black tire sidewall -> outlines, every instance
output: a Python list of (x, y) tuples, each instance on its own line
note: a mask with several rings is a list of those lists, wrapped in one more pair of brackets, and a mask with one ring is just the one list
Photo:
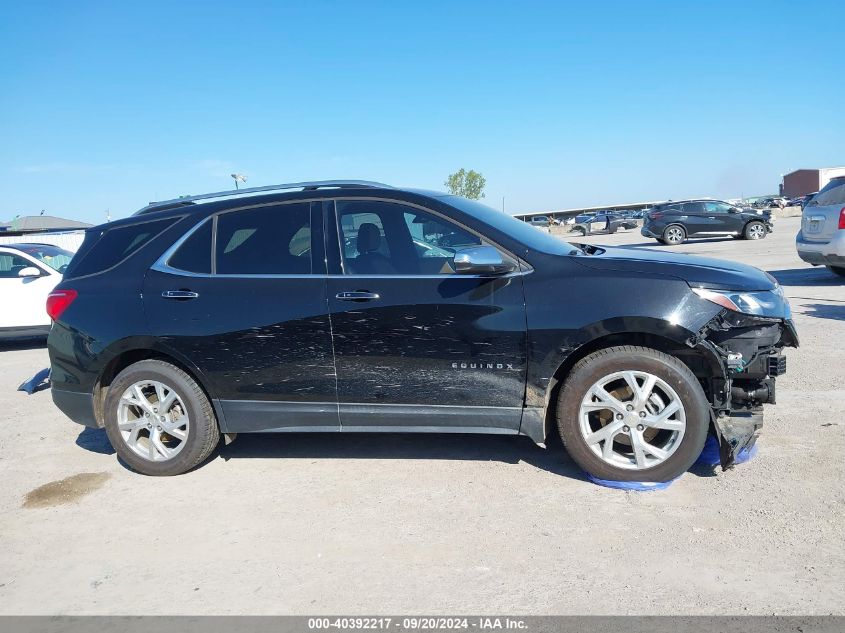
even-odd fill
[(756, 224), (760, 225), (763, 229), (763, 233), (760, 237), (755, 239), (763, 239), (766, 235), (765, 231), (765, 227), (762, 222), (756, 221), (750, 221), (745, 227), (743, 234), (744, 238), (752, 241), (756, 240), (750, 236), (750, 230), (752, 226)]
[[(666, 482), (676, 478), (689, 469), (701, 453), (708, 434), (710, 421), (709, 404), (697, 379), (681, 361), (660, 352), (644, 348), (611, 348), (590, 355), (576, 365), (565, 381), (558, 399), (557, 421), (562, 440), (570, 456), (582, 469), (597, 478), (614, 481)], [(610, 465), (593, 453), (584, 440), (579, 429), (579, 414), (581, 401), (589, 388), (602, 377), (623, 370), (645, 371), (658, 376), (674, 389), (684, 405), (686, 420), (685, 434), (678, 449), (664, 462), (647, 470), (628, 470)]]
[[(686, 229), (682, 226), (677, 224), (667, 226), (664, 230), (663, 235), (663, 239), (666, 244), (672, 246), (679, 245), (683, 243), (688, 237)], [(671, 228), (676, 228), (682, 231), (682, 236), (680, 240), (676, 242), (673, 242), (667, 239), (666, 236), (668, 232)]]
[[(104, 403), (104, 426), (109, 439), (120, 458), (131, 468), (137, 472), (152, 476), (167, 476), (181, 474), (194, 468), (207, 457), (209, 442), (219, 439), (217, 423), (208, 400), (195, 381), (183, 371), (168, 363), (150, 360), (136, 363), (121, 371), (110, 384)], [(162, 462), (153, 462), (136, 455), (124, 442), (117, 425), (117, 406), (122, 395), (129, 386), (141, 380), (161, 381), (176, 391), (186, 408), (190, 420), (186, 445), (173, 459)]]

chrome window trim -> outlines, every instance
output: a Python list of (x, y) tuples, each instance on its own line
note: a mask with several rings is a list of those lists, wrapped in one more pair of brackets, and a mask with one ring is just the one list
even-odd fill
[[(397, 279), (447, 279), (451, 278), (484, 279), (502, 279), (529, 274), (534, 270), (525, 260), (515, 255), (509, 250), (475, 230), (452, 218), (422, 205), (392, 198), (378, 197), (343, 197), (337, 198), (321, 196), (305, 199), (247, 205), (218, 211), (201, 219), (175, 242), (151, 265), (149, 270), (186, 277), (200, 278), (257, 279), (321, 279), (344, 278)], [(359, 201), (357, 200), (384, 202), (413, 207), (441, 218), (481, 238), (502, 251), (517, 262), (519, 269), (504, 275), (472, 275), (452, 274), (420, 275), (398, 274), (394, 275), (356, 274), (216, 274), (216, 259), (217, 219), (220, 215), (237, 211), (243, 211), (271, 206), (319, 202), (331, 202), (334, 206), (335, 223), (339, 223), (336, 205), (336, 201)], [(213, 222), (212, 233), (212, 273), (198, 273), (179, 269), (169, 265), (169, 260), (188, 238), (207, 221)], [(342, 266), (343, 262), (342, 246), (338, 243)], [(338, 242), (342, 234), (338, 225)]]

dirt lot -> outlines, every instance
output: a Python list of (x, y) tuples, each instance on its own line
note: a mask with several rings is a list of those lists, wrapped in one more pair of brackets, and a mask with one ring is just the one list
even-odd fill
[[(13, 390), (48, 362), (43, 345), (18, 345), (0, 350), (0, 543), (0, 614), (396, 613), (647, 614), (845, 614), (845, 362), (845, 285), (826, 270), (807, 267), (794, 254), (797, 218), (777, 219), (775, 233), (759, 243), (722, 239), (691, 242), (673, 250), (744, 261), (770, 271), (783, 283), (794, 310), (803, 347), (788, 352), (789, 372), (778, 382), (778, 405), (769, 408), (757, 458), (729, 473), (690, 472), (663, 492), (635, 493), (605, 489), (585, 481), (558, 445), (545, 450), (520, 437), (436, 436), (295, 435), (241, 437), (204, 467), (178, 478), (156, 479), (136, 475), (119, 465), (103, 432), (84, 431), (53, 408), (49, 391), (29, 397)], [(585, 241), (657, 248), (634, 231)]]

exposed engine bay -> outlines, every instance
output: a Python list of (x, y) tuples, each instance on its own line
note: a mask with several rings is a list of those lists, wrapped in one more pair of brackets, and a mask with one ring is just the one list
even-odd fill
[(791, 320), (747, 315), (724, 309), (704, 326), (696, 336), (686, 342), (690, 347), (699, 349), (719, 361), (712, 369), (716, 370), (706, 387), (711, 399), (711, 419), (720, 448), (720, 459), (723, 470), (731, 469), (739, 452), (753, 446), (763, 424), (763, 404), (776, 404), (776, 377), (786, 372), (786, 358), (783, 353), (783, 347), (799, 347), (798, 336)]

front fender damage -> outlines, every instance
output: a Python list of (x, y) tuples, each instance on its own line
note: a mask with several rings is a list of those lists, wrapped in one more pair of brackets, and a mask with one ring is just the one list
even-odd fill
[(784, 346), (798, 347), (798, 337), (791, 320), (757, 317), (723, 310), (701, 328), (699, 332), (687, 341), (688, 346), (699, 351), (709, 362), (710, 376), (703, 380), (711, 401), (710, 413), (713, 430), (720, 446), (720, 463), (723, 471), (732, 468), (740, 452), (753, 448), (763, 425), (763, 404), (775, 404), (775, 378), (785, 372), (786, 360), (782, 353)]

